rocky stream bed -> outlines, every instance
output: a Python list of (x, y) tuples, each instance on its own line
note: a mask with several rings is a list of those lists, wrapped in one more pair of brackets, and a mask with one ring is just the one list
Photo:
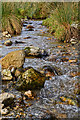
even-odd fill
[[(0, 80), (0, 93), (1, 91), (0, 98), (0, 114), (2, 119), (28, 119), (39, 120), (37, 119), (44, 120), (55, 120), (64, 118), (71, 119), (79, 119), (79, 113), (80, 93), (79, 74), (80, 76), (79, 67), (80, 63), (79, 56), (79, 42), (75, 44), (65, 43), (58, 42), (52, 35), (48, 33), (48, 29), (44, 26), (42, 26), (42, 21), (39, 21), (29, 20), (24, 22), (21, 34), (18, 36), (11, 37), (6, 39), (4, 38), (0, 40), (0, 59), (3, 59), (2, 68), (2, 70), (0, 65), (0, 72), (2, 71), (2, 80)], [(27, 85), (27, 90), (25, 86), (28, 83), (24, 81), (27, 80), (32, 83)], [(16, 66), (14, 70), (13, 67), (9, 68), (10, 64)], [(27, 55), (26, 57), (25, 55), (25, 63), (24, 60), (24, 54), (23, 49)], [(8, 40), (11, 41), (10, 44), (4, 42)], [(16, 61), (15, 61), (15, 57), (20, 58)], [(17, 69), (18, 65), (21, 68)], [(16, 70), (15, 74), (14, 74), (15, 69)], [(16, 51), (17, 52), (12, 52), (12, 51)], [(21, 66), (23, 66), (22, 70)], [(7, 57), (3, 57), (6, 56), (7, 54)], [(14, 58), (12, 61), (13, 56)], [(0, 77), (1, 79), (1, 74)]]

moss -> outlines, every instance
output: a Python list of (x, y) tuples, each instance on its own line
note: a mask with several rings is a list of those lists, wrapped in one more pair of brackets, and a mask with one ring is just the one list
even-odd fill
[(40, 89), (38, 88), (43, 87), (45, 80), (45, 76), (39, 72), (35, 70), (32, 68), (31, 68), (27, 70), (22, 74), (22, 76), (19, 81), (17, 81), (16, 87), (18, 90), (22, 90), (35, 89)]

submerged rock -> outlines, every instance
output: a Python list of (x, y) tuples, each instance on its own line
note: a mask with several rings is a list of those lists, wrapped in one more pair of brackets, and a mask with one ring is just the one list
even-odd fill
[(25, 52), (22, 50), (16, 50), (18, 51), (13, 51), (9, 53), (3, 58), (2, 58), (0, 62), (2, 67), (2, 69), (7, 69), (11, 66), (16, 67), (18, 68), (23, 66), (25, 57)]
[(12, 76), (10, 70), (6, 69), (4, 69), (4, 71), (3, 69), (1, 73), (2, 75), (2, 80), (12, 80), (13, 77)]
[(33, 56), (36, 57), (34, 56), (39, 57), (47, 56), (48, 55), (46, 51), (41, 49), (37, 47), (32, 46), (28, 46), (23, 50), (25, 50), (26, 56)]
[[(43, 66), (43, 68), (42, 69), (47, 76), (54, 76), (58, 75), (58, 76), (62, 75), (62, 71), (59, 67), (53, 66)], [(48, 73), (49, 73), (49, 74), (48, 75)]]
[(16, 85), (16, 89), (21, 90), (35, 89), (37, 89), (41, 87), (43, 87), (45, 80), (45, 76), (39, 72), (32, 68), (31, 68), (27, 70), (20, 76), (22, 77), (19, 77), (17, 82)]
[(12, 41), (8, 40), (4, 42), (4, 45), (8, 46), (12, 45)]

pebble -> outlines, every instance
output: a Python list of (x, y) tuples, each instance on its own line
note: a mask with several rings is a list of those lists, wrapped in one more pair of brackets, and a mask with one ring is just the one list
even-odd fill
[(1, 114), (4, 115), (8, 114), (9, 111), (5, 108), (3, 109), (1, 109)]
[(12, 45), (12, 41), (10, 40), (8, 40), (4, 42), (4, 45), (9, 46), (10, 46)]

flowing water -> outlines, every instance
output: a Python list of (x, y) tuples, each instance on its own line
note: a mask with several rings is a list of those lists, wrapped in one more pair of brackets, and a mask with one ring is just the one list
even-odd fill
[[(23, 118), (32, 118), (34, 119), (41, 118), (45, 119), (43, 118), (49, 119), (55, 116), (57, 117), (55, 118), (78, 118), (79, 116), (78, 114), (79, 110), (78, 103), (77, 105), (76, 101), (80, 101), (78, 96), (80, 95), (78, 94), (74, 94), (76, 84), (78, 84), (79, 76), (78, 72), (79, 74), (78, 66), (80, 63), (78, 57), (78, 50), (77, 45), (73, 46), (70, 44), (66, 43), (61, 43), (56, 40), (52, 35), (47, 32), (48, 30), (46, 27), (41, 25), (42, 23), (42, 21), (38, 21), (30, 20), (24, 25), (30, 24), (34, 27), (32, 31), (27, 31), (29, 30), (25, 27), (22, 28), (22, 31), (20, 35), (19, 36), (15, 36), (9, 39), (10, 40), (14, 43), (10, 46), (7, 46), (3, 45), (5, 39), (1, 40), (0, 43), (0, 59), (6, 55), (8, 53), (12, 51), (23, 49), (27, 46), (31, 46), (32, 45), (36, 47), (38, 47), (47, 51), (49, 55), (48, 57), (44, 58), (26, 58), (25, 61), (24, 66), (25, 68), (30, 66), (39, 71), (44, 66), (55, 66), (61, 69), (62, 75), (58, 76), (59, 75), (53, 76), (50, 80), (46, 80), (43, 88), (39, 91), (35, 91), (33, 92), (37, 92), (39, 99), (37, 99), (30, 101), (24, 101), (27, 106), (27, 107), (22, 104), (21, 104), (20, 108), (24, 109), (21, 111), (25, 114), (21, 114), (20, 116), (20, 110), (13, 110), (12, 108), (10, 114), (6, 115), (7, 118), (14, 118), (18, 115)], [(21, 92), (15, 91), (17, 90), (7, 91), (15, 94), (17, 98), (21, 97)], [(65, 101), (63, 101), (59, 98), (64, 97), (73, 101), (74, 102), (73, 104)], [(1, 87), (5, 88), (7, 83), (4, 82), (0, 87)], [(76, 62), (69, 62), (69, 60), (75, 60), (76, 58)], [(19, 104), (18, 98), (15, 104), (17, 105)], [(14, 41), (22, 42), (24, 43), (17, 43)], [(0, 69), (1, 71), (1, 67), (0, 65)]]

